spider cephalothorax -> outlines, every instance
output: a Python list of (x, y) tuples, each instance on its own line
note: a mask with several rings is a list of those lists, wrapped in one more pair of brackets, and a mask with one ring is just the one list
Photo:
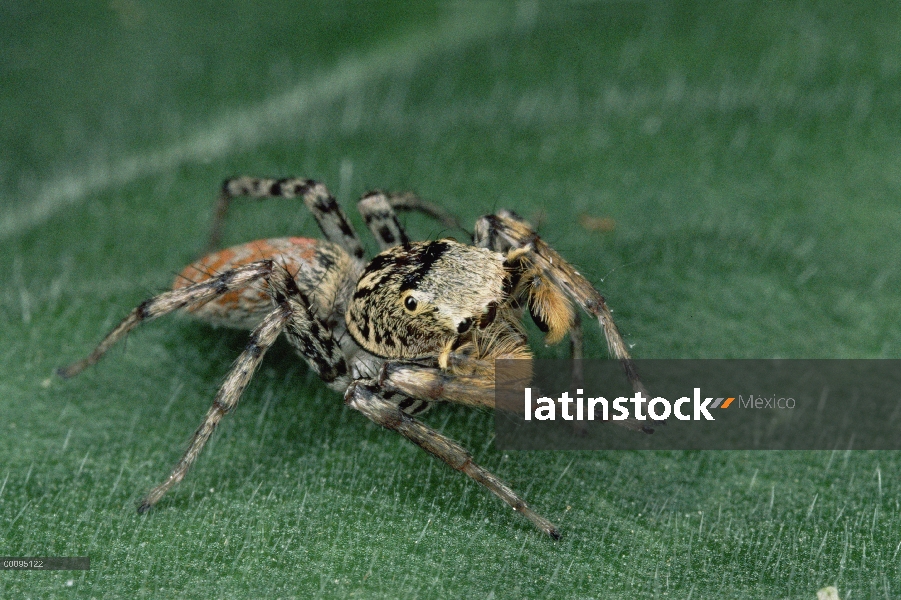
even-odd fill
[(477, 464), (463, 447), (411, 416), (437, 400), (490, 408), (494, 407), (494, 359), (531, 357), (520, 319), (525, 308), (545, 334), (546, 343), (556, 343), (569, 333), (573, 357), (582, 356), (580, 326), (574, 305), (596, 318), (605, 335), (610, 354), (621, 361), (636, 391), (644, 392), (624, 343), (599, 292), (516, 215), (506, 210), (482, 217), (476, 224), (472, 246), (450, 239), (411, 243), (396, 217), (395, 209), (421, 211), (452, 227), (459, 226), (444, 211), (409, 194), (390, 196), (377, 192), (365, 195), (357, 205), (382, 252), (367, 263), (363, 246), (334, 198), (322, 184), (304, 179), (262, 179), (243, 177), (224, 182), (208, 246), (215, 248), (230, 201), (235, 196), (303, 198), (328, 241), (296, 237), (261, 240), (210, 253), (183, 270), (171, 289), (142, 303), (105, 337), (89, 356), (58, 371), (62, 377), (72, 377), (99, 360), (111, 346), (144, 321), (181, 309), (209, 323), (252, 329), (248, 345), (235, 362), (185, 453), (166, 480), (146, 495), (138, 510), (147, 511), (174, 485), (182, 480), (222, 417), (234, 408), (266, 352), (283, 332), (307, 365), (332, 388), (344, 391), (345, 403), (385, 428), (392, 429), (486, 487), (552, 537), (560, 535), (553, 524), (530, 509), (508, 486)]
[(346, 314), (348, 329), (358, 343), (369, 352), (385, 358), (420, 358), (437, 355), (445, 355), (475, 327), (483, 328), (494, 320), (498, 305), (504, 302), (509, 291), (509, 275), (504, 268), (504, 257), (499, 253), (462, 244), (450, 238), (437, 241), (413, 243), (393, 247), (376, 256), (366, 267), (358, 282)]

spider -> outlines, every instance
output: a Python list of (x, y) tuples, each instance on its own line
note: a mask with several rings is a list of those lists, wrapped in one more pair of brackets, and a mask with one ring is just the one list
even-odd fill
[[(551, 537), (559, 539), (558, 527), (531, 509), (507, 484), (473, 461), (467, 449), (414, 417), (438, 399), (487, 409), (494, 407), (494, 359), (531, 359), (521, 317), (526, 309), (551, 345), (570, 335), (572, 356), (582, 356), (581, 326), (575, 305), (596, 318), (605, 335), (610, 355), (620, 360), (634, 390), (646, 393), (602, 295), (514, 212), (502, 210), (477, 220), (471, 246), (450, 238), (419, 242), (410, 241), (394, 210), (417, 210), (453, 227), (457, 222), (441, 209), (410, 194), (392, 195), (377, 191), (365, 194), (357, 206), (382, 251), (368, 262), (361, 242), (338, 203), (323, 184), (309, 179), (227, 178), (221, 189), (206, 255), (181, 271), (170, 290), (144, 301), (104, 338), (89, 356), (57, 371), (65, 379), (96, 363), (113, 345), (141, 323), (181, 309), (208, 323), (252, 330), (249, 341), (222, 384), (208, 412), (170, 475), (140, 502), (138, 512), (146, 512), (185, 476), (223, 416), (232, 411), (266, 352), (282, 332), (296, 351), (328, 386), (344, 394), (345, 403), (379, 425), (396, 432), (485, 487)], [(302, 199), (317, 222), (326, 240), (293, 237), (260, 240), (216, 251), (231, 200), (238, 197)]]

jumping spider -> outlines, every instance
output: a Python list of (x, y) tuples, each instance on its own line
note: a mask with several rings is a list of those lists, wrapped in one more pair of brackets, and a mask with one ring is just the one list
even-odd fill
[[(233, 366), (184, 454), (167, 479), (143, 498), (138, 512), (150, 510), (173, 485), (181, 481), (222, 417), (233, 409), (266, 352), (281, 332), (324, 382), (344, 395), (345, 403), (381, 426), (393, 430), (481, 484), (553, 538), (560, 537), (556, 526), (536, 513), (501, 480), (475, 463), (463, 447), (413, 417), (437, 400), (494, 408), (494, 359), (532, 357), (520, 319), (526, 309), (552, 345), (569, 333), (574, 357), (581, 357), (581, 329), (574, 303), (600, 322), (611, 355), (621, 361), (635, 391), (644, 391), (629, 354), (601, 294), (518, 216), (506, 210), (478, 219), (470, 246), (451, 239), (411, 243), (394, 210), (417, 210), (452, 225), (456, 222), (440, 209), (411, 195), (365, 194), (357, 205), (382, 252), (368, 262), (359, 239), (333, 196), (322, 183), (301, 179), (264, 179), (244, 177), (226, 180), (221, 189), (207, 255), (184, 269), (171, 289), (140, 304), (100, 342), (91, 355), (58, 371), (62, 377), (72, 377), (99, 360), (110, 347), (143, 322), (181, 309), (208, 323), (252, 330), (247, 346)], [(231, 199), (242, 195), (257, 198), (302, 198), (328, 241), (294, 237), (260, 240), (214, 252)]]

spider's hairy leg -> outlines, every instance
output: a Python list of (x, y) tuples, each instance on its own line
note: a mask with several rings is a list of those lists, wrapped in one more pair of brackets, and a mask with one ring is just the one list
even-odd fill
[[(550, 345), (556, 344), (576, 326), (576, 314), (571, 301), (564, 292), (543, 274), (542, 269), (531, 260), (530, 245), (519, 246), (511, 246), (501, 249), (491, 248), (505, 253), (505, 268), (511, 275), (512, 296), (518, 300), (524, 300), (533, 321), (545, 335), (545, 342)], [(480, 237), (476, 239), (476, 245), (484, 244), (485, 240)], [(477, 224), (477, 236), (481, 235)]]
[(397, 245), (407, 244), (410, 240), (398, 219), (395, 211), (414, 211), (422, 213), (442, 224), (445, 228), (462, 230), (471, 238), (472, 234), (463, 228), (457, 219), (437, 205), (424, 201), (414, 194), (410, 193), (386, 193), (378, 190), (366, 193), (358, 202), (358, 208), (372, 234), (378, 242), (381, 251)]
[(215, 210), (209, 238), (205, 254), (218, 248), (225, 222), (232, 198), (244, 196), (260, 199), (267, 198), (283, 198), (288, 199), (302, 197), (306, 206), (313, 214), (326, 239), (341, 246), (356, 260), (363, 261), (365, 252), (357, 235), (334, 197), (323, 184), (310, 179), (296, 178), (259, 178), (243, 176), (227, 179), (222, 183)]
[(292, 276), (277, 264), (274, 269), (279, 276), (270, 278), (268, 291), (276, 304), (288, 306), (291, 317), (287, 323), (285, 332), (289, 342), (324, 382), (335, 388), (344, 389), (349, 381), (348, 376), (348, 366), (343, 353), (328, 327), (312, 314), (310, 300), (301, 292)]
[(347, 374), (347, 365), (329, 330), (315, 317), (311, 314), (307, 303), (290, 273), (278, 264), (272, 266), (272, 273), (265, 280), (267, 284), (266, 289), (276, 306), (252, 332), (245, 349), (234, 364), (217, 394), (210, 409), (189, 443), (188, 448), (165, 481), (150, 492), (140, 504), (138, 512), (146, 512), (173, 486), (181, 481), (200, 453), (221, 419), (235, 408), (243, 392), (266, 353), (281, 332), (285, 332), (290, 342), (307, 361), (312, 369), (327, 383), (334, 384), (343, 381), (342, 388), (347, 384), (341, 379)]
[(57, 374), (65, 378), (73, 377), (95, 363), (117, 342), (142, 323), (182, 308), (199, 306), (229, 292), (245, 288), (254, 282), (269, 276), (273, 269), (273, 263), (270, 259), (251, 263), (225, 272), (218, 276), (205, 281), (160, 294), (143, 302), (126, 317), (103, 339), (89, 356), (68, 366), (57, 369)]
[(583, 345), (583, 335), (581, 323), (581, 317), (576, 312), (572, 328), (569, 331), (570, 337), (570, 356), (573, 362), (572, 377), (572, 381), (577, 388), (584, 387), (584, 375), (581, 362), (584, 354)]
[(472, 233), (465, 229), (456, 217), (446, 211), (436, 204), (424, 200), (420, 198), (412, 192), (403, 192), (401, 193), (391, 193), (387, 195), (387, 200), (390, 206), (396, 211), (414, 211), (419, 212), (441, 223), (445, 228), (452, 229), (458, 229), (466, 232), (470, 239), (472, 238)]
[(191, 438), (187, 449), (166, 480), (151, 490), (138, 506), (138, 513), (146, 512), (158, 502), (168, 490), (181, 481), (197, 458), (221, 419), (235, 408), (242, 394), (260, 363), (265, 353), (282, 331), (291, 314), (290, 308), (283, 304), (270, 313), (252, 333), (245, 349), (236, 361), (219, 390), (203, 421)]
[(555, 525), (535, 512), (514, 492), (504, 482), (482, 467), (473, 462), (470, 453), (458, 443), (403, 412), (393, 403), (383, 398), (378, 388), (356, 381), (351, 384), (345, 395), (345, 403), (364, 414), (368, 418), (384, 428), (396, 431), (427, 452), (440, 459), (454, 469), (460, 471), (482, 485), (528, 519), (540, 530), (555, 539), (559, 539), (560, 533)]
[(430, 401), (442, 400), (464, 405), (485, 408), (495, 408), (495, 383), (493, 375), (483, 374), (459, 375), (440, 368), (426, 367), (399, 361), (384, 363), (380, 377), (380, 385), (387, 391)]
[(387, 195), (380, 191), (373, 191), (364, 195), (358, 202), (357, 207), (367, 226), (378, 243), (380, 251), (399, 245), (408, 244), (410, 240), (390, 204)]
[(484, 216), (476, 223), (474, 243), (478, 246), (487, 247), (514, 257), (542, 281), (541, 286), (561, 291), (584, 310), (596, 318), (605, 335), (610, 355), (620, 361), (634, 391), (647, 395), (647, 391), (641, 381), (634, 363), (603, 296), (568, 262), (540, 238), (534, 230), (523, 220), (509, 211), (500, 211), (495, 215)]

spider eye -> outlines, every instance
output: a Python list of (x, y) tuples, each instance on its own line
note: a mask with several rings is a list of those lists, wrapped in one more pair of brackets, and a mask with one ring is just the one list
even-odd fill
[(457, 330), (458, 334), (462, 334), (466, 332), (471, 328), (473, 321), (471, 318), (466, 318), (458, 324)]
[(412, 312), (416, 310), (418, 303), (414, 297), (411, 295), (406, 297), (404, 301), (404, 305), (407, 310)]

